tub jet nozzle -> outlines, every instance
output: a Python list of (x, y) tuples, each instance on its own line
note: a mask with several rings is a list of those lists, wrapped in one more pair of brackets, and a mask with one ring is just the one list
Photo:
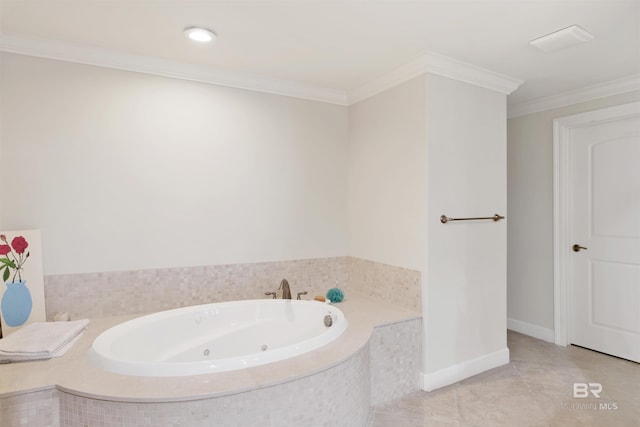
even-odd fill
[(327, 327), (331, 327), (333, 323), (332, 315), (328, 314), (324, 316), (324, 325)]

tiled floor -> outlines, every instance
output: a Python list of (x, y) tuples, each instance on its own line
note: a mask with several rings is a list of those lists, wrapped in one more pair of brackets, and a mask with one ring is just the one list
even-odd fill
[[(619, 359), (577, 347), (562, 347), (509, 331), (508, 342), (511, 358), (511, 363), (434, 392), (416, 392), (401, 399), (375, 407), (374, 417), (370, 427), (458, 426), (464, 427), (589, 426), (618, 427), (640, 426), (640, 364)], [(602, 383), (600, 398), (573, 398), (573, 383)]]

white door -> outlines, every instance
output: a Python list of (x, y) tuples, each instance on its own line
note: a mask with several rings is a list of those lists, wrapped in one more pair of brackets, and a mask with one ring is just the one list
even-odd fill
[(569, 160), (568, 246), (569, 308), (570, 316), (569, 337), (570, 343), (635, 361), (640, 363), (640, 113), (595, 121), (572, 127), (569, 140)]

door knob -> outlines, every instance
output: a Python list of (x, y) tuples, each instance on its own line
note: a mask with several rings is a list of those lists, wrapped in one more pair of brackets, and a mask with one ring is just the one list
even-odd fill
[(572, 250), (575, 252), (578, 252), (583, 249), (586, 250), (587, 248), (588, 247), (584, 247), (577, 244), (575, 244), (572, 246)]

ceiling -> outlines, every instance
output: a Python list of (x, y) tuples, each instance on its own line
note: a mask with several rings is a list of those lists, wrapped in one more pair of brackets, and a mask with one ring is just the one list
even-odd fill
[[(226, 72), (241, 73), (347, 92), (385, 75), (427, 53), (440, 54), (525, 81), (508, 99), (511, 105), (640, 74), (640, 1), (578, 1), (520, 0), (500, 1), (377, 1), (355, 0), (331, 1), (297, 1), (81, 0), (0, 0), (0, 35), (58, 41), (209, 67)], [(596, 37), (591, 42), (552, 53), (544, 53), (529, 45), (530, 40), (574, 24), (580, 25)], [(219, 35), (215, 44), (203, 46), (195, 44), (184, 37), (182, 29), (194, 25), (210, 28)]]

